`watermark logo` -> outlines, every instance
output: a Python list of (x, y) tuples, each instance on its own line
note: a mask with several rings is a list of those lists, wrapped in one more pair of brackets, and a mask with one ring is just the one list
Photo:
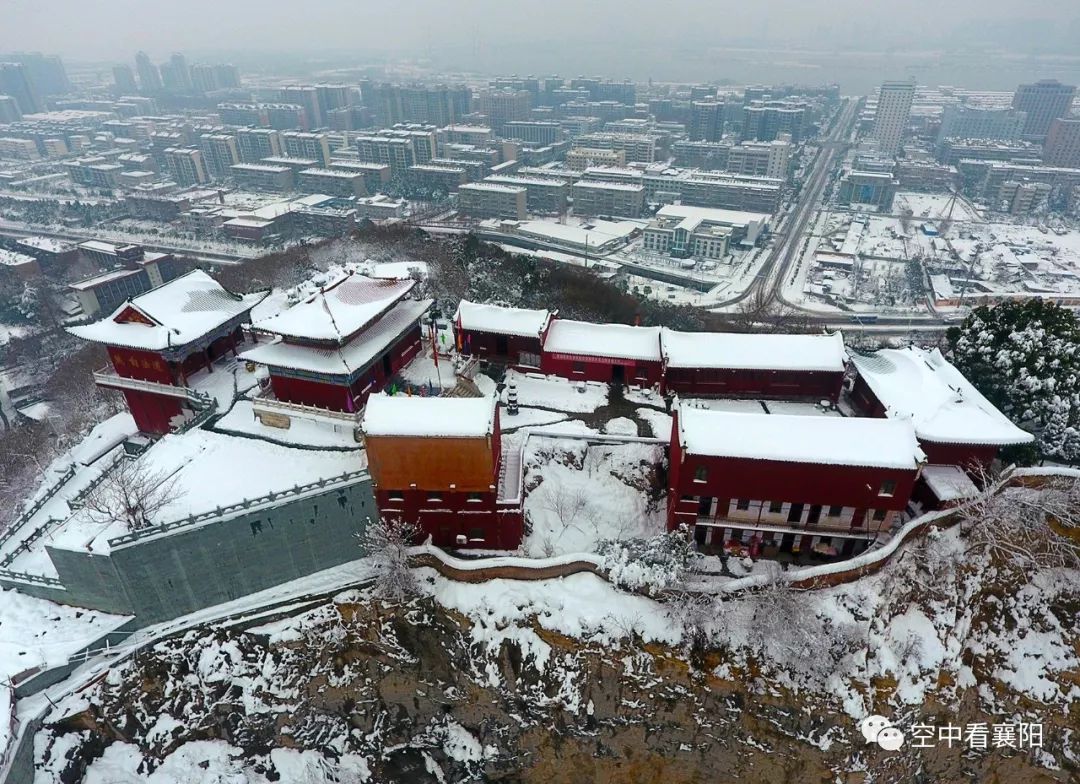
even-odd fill
[(877, 743), (880, 748), (889, 751), (899, 750), (905, 743), (905, 735), (885, 717), (877, 714), (873, 714), (864, 718), (860, 724), (860, 728), (866, 743)]
[[(910, 748), (933, 748), (939, 745), (948, 747), (963, 746), (973, 750), (1042, 748), (1043, 742), (1043, 728), (1041, 723), (1020, 722), (1016, 723), (991, 724), (984, 722), (974, 722), (963, 725), (949, 723), (942, 725), (916, 724), (910, 728)], [(860, 730), (867, 744), (875, 743), (884, 750), (895, 751), (903, 747), (907, 741), (905, 734), (886, 717), (873, 713), (860, 722)]]

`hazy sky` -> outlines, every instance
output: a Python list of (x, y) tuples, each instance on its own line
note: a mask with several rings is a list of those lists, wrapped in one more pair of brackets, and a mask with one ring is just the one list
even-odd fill
[(1059, 31), (1080, 14), (1070, 0), (909, 0), (899, 3), (864, 0), (737, 0), (653, 0), (548, 0), (527, 4), (504, 0), (145, 0), (1, 0), (0, 49), (39, 49), (72, 58), (128, 61), (135, 50), (144, 49), (160, 60), (173, 50), (316, 50), (323, 48), (364, 52), (393, 49), (424, 53), (452, 39), (476, 48), (501, 41), (544, 43), (622, 40), (634, 44), (678, 45), (679, 41), (768, 40), (830, 46), (847, 41), (853, 46), (911, 45), (938, 30), (952, 30), (982, 19), (1006, 24), (1019, 18), (1056, 20), (1050, 29)]

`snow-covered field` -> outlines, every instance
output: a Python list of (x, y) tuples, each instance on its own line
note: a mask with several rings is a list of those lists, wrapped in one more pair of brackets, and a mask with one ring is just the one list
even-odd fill
[(512, 382), (517, 389), (519, 403), (524, 406), (552, 409), (563, 412), (574, 413), (585, 413), (594, 411), (607, 402), (608, 386), (597, 382), (575, 382), (555, 376), (546, 376), (535, 373), (522, 373), (515, 370), (508, 370), (504, 380), (508, 387)]
[(524, 507), (530, 530), (523, 544), (524, 552), (533, 557), (596, 552), (598, 542), (656, 535), (664, 530), (664, 504), (657, 500), (657, 469), (664, 457), (659, 445), (635, 443), (612, 445), (557, 438), (534, 437), (529, 439), (525, 456), (527, 494)]
[(79, 608), (65, 606), (27, 596), (14, 590), (0, 590), (0, 713), (0, 759), (8, 745), (12, 704), (10, 679), (19, 674), (39, 668), (46, 668), (64, 664), (72, 654), (125, 622), (127, 618)]

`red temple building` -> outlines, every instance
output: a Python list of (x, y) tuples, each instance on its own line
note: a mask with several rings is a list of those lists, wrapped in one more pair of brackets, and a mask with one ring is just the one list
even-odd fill
[(543, 342), (554, 315), (546, 310), (535, 310), (479, 304), (461, 300), (454, 319), (458, 351), (464, 354), (507, 364), (522, 369), (540, 369)]
[(924, 459), (910, 422), (883, 419), (734, 413), (675, 405), (670, 454), (668, 527), (689, 526), (700, 546), (747, 549), (750, 555), (808, 551), (821, 547), (826, 555), (848, 555), (863, 550), (880, 530), (887, 530), (909, 501)]
[(1031, 443), (1034, 437), (1015, 425), (991, 403), (936, 349), (930, 350), (910, 347), (903, 349), (884, 349), (871, 354), (852, 353), (852, 361), (858, 373), (851, 392), (851, 400), (864, 416), (910, 420), (930, 464), (958, 466), (970, 469), (992, 463), (1001, 447)]
[(735, 397), (763, 397), (775, 399), (808, 399), (837, 401), (841, 391), (846, 367), (846, 353), (840, 332), (827, 335), (713, 333), (686, 333), (664, 328), (661, 334), (661, 344), (664, 366), (664, 389), (681, 395)]
[(272, 342), (259, 345), (243, 353), (241, 358), (269, 367), (270, 390), (276, 401), (340, 412), (358, 412), (362, 410), (369, 394), (383, 388), (421, 349), (420, 319), (429, 311), (433, 300), (406, 299), (416, 281), (375, 279), (355, 274), (347, 274), (284, 311), (254, 324), (252, 329), (272, 336)]
[(660, 328), (631, 326), (616, 324), (597, 324), (556, 318), (552, 320), (543, 343), (541, 372), (575, 380), (612, 382), (645, 387), (659, 383), (662, 376), (662, 366), (660, 344)]
[(209, 397), (195, 388), (193, 377), (213, 373), (214, 361), (229, 354), (235, 355), (237, 347), (244, 340), (241, 325), (250, 320), (250, 309), (267, 296), (265, 292), (240, 296), (229, 292), (204, 272), (195, 270), (125, 302), (109, 316), (94, 323), (70, 328), (71, 333), (83, 339), (106, 345), (113, 369), (94, 373), (95, 381), (100, 386), (121, 390), (140, 431), (152, 434), (164, 434), (192, 415), (195, 410), (213, 404)]
[(381, 517), (415, 523), (437, 546), (515, 549), (521, 542), (520, 466), (503, 460), (498, 406), (495, 398), (426, 398), (397, 395), (374, 394), (369, 398), (361, 422), (370, 473), (374, 482), (376, 502)]

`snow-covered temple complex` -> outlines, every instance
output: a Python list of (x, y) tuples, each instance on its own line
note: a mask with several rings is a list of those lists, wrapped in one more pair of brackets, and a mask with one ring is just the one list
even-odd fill
[(212, 404), (211, 395), (193, 382), (198, 377), (213, 374), (215, 361), (227, 355), (234, 355), (244, 338), (241, 326), (250, 321), (250, 310), (265, 298), (266, 293), (237, 295), (227, 291), (205, 272), (195, 270), (126, 301), (109, 316), (93, 323), (70, 328), (72, 335), (105, 345), (113, 368), (95, 373), (96, 384), (122, 391), (139, 431), (151, 434), (163, 434)]
[(421, 341), (420, 320), (432, 306), (432, 300), (408, 298), (415, 286), (415, 280), (375, 279), (356, 274), (346, 274), (290, 307), (251, 326), (255, 332), (270, 336), (270, 340), (243, 352), (242, 359), (268, 367), (270, 376), (270, 394), (286, 414), (290, 404), (352, 414), (362, 411), (368, 395), (387, 386), (394, 375), (419, 353)]

